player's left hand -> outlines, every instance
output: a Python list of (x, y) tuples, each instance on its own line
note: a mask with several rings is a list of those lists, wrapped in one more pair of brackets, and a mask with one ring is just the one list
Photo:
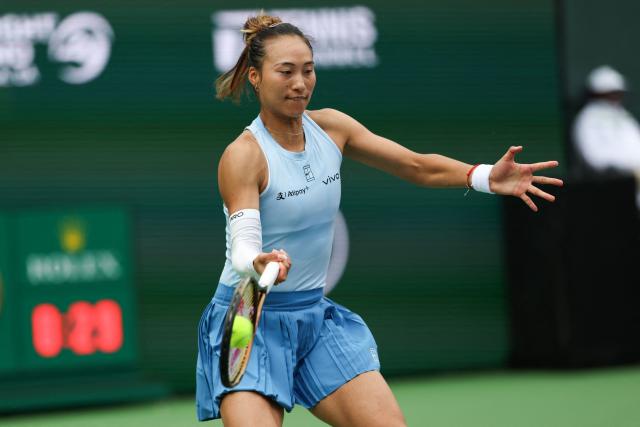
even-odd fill
[(545, 184), (559, 186), (563, 186), (563, 181), (559, 179), (542, 176), (532, 175), (537, 171), (558, 166), (558, 161), (549, 161), (530, 164), (520, 164), (515, 162), (515, 155), (523, 150), (523, 146), (512, 146), (498, 162), (493, 166), (489, 179), (490, 190), (497, 194), (514, 196), (519, 198), (535, 212), (539, 209), (529, 196), (531, 195), (539, 197), (550, 202), (555, 200), (554, 196), (538, 188), (533, 184)]

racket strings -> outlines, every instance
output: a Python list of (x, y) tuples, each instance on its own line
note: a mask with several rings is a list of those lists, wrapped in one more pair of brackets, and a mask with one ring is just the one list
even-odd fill
[[(241, 291), (241, 297), (236, 310), (236, 316), (240, 315), (250, 320), (252, 324), (255, 324), (255, 318), (257, 299), (257, 294), (255, 287), (252, 283), (247, 283)], [(250, 343), (246, 346), (241, 348), (231, 348), (229, 356), (229, 378), (234, 379), (241, 374), (248, 360), (248, 353), (250, 349)]]

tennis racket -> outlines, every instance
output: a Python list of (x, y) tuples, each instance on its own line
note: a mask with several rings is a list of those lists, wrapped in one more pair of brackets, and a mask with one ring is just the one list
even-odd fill
[[(231, 388), (235, 386), (240, 382), (248, 364), (254, 337), (257, 330), (265, 298), (275, 282), (279, 272), (279, 262), (269, 262), (258, 282), (252, 277), (245, 278), (237, 285), (225, 317), (221, 348), (220, 369), (221, 379), (224, 386)], [(245, 346), (232, 346), (232, 335), (233, 327), (236, 316), (242, 316), (250, 321), (253, 326), (253, 333)]]

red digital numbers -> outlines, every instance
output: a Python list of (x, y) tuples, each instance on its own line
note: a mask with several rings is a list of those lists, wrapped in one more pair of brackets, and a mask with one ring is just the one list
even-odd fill
[(114, 300), (103, 300), (96, 303), (94, 307), (94, 323), (98, 336), (95, 342), (97, 350), (104, 353), (112, 353), (116, 352), (122, 347), (123, 341), (123, 333), (122, 316), (120, 306)]
[(46, 303), (36, 306), (32, 312), (32, 332), (34, 349), (38, 355), (47, 358), (57, 357), (63, 348), (67, 348), (77, 355), (90, 355), (96, 352), (109, 353), (117, 352), (123, 345), (123, 334), (122, 311), (120, 306), (115, 300), (100, 300), (94, 304), (84, 301), (75, 302), (68, 307), (67, 313), (61, 313), (59, 309), (52, 304)]
[(36, 306), (32, 313), (32, 331), (34, 348), (39, 355), (43, 357), (54, 357), (58, 355), (64, 345), (63, 328), (63, 320), (62, 316), (57, 308), (51, 304), (43, 304)]

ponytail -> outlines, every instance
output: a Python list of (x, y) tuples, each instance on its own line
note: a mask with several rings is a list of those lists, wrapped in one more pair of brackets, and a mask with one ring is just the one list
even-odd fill
[(248, 55), (249, 47), (245, 46), (242, 53), (234, 67), (217, 78), (215, 82), (216, 92), (216, 98), (219, 100), (223, 100), (228, 97), (232, 99), (235, 103), (239, 103), (241, 97), (245, 89), (246, 76), (247, 76), (249, 68), (248, 62)]

